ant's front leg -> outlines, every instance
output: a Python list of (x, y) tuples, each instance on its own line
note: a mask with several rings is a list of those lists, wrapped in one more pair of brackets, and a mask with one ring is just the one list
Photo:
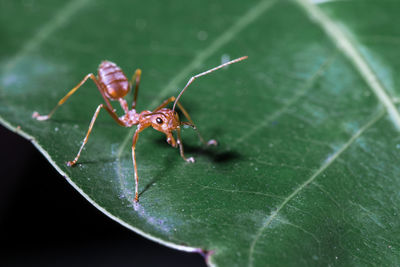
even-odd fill
[[(218, 145), (218, 142), (216, 140), (212, 139), (206, 142), (198, 130), (187, 111), (186, 110), (178, 101), (177, 104), (179, 108), (182, 112), (183, 114), (189, 122), (181, 122), (181, 125), (187, 125), (193, 128), (196, 132), (199, 138), (199, 139), (203, 144), (207, 146), (214, 145), (214, 146)], [(166, 100), (152, 112), (155, 112), (163, 108), (170, 103), (174, 101), (175, 101), (175, 97), (173, 96)]]
[(160, 104), (157, 108), (152, 111), (155, 112), (156, 112), (161, 109), (168, 105), (170, 103), (174, 101), (175, 101), (175, 97), (173, 96), (171, 97), (170, 97), (167, 99), (163, 101), (164, 102)]
[(211, 139), (206, 142), (203, 138), (202, 136), (194, 124), (190, 122), (181, 122), (181, 125), (185, 125), (191, 127), (195, 130), (198, 135), (199, 139), (204, 145), (209, 146), (217, 146), (218, 144), (218, 143), (215, 139)]
[(179, 146), (181, 158), (182, 157), (186, 162), (193, 163), (195, 162), (195, 159), (192, 157), (186, 158), (184, 154), (183, 144), (182, 141), (181, 134), (180, 130), (182, 129), (178, 128), (177, 129), (177, 142)]
[(191, 127), (195, 130), (198, 135), (199, 139), (204, 145), (208, 146), (212, 145), (217, 147), (218, 143), (216, 140), (212, 139), (206, 142), (198, 130), (188, 113), (184, 107), (178, 102), (177, 103), (177, 104), (179, 108), (182, 112), (185, 117), (190, 121), (188, 122), (184, 122), (180, 123), (183, 125), (187, 125)]

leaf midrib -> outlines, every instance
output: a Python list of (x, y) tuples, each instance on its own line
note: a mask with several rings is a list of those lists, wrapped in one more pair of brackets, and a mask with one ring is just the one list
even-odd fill
[(400, 113), (396, 108), (391, 98), (386, 91), (383, 84), (356, 47), (355, 41), (349, 36), (324, 13), (315, 5), (308, 0), (295, 0), (316, 24), (324, 30), (326, 34), (331, 40), (348, 59), (354, 66), (381, 103), (384, 105), (388, 113), (395, 128), (400, 131)]
[[(313, 182), (317, 176), (332, 164), (334, 160), (338, 157), (370, 127), (380, 119), (385, 113), (380, 111), (379, 114), (357, 131), (342, 148), (335, 153), (336, 157), (332, 158), (328, 161), (325, 161), (323, 165), (313, 175), (291, 194), (287, 197), (284, 200), (267, 220), (264, 229), (275, 219), (278, 220), (277, 216), (280, 210), (303, 189)], [(392, 101), (387, 94), (381, 83), (368, 65), (358, 52), (355, 50), (368, 69), (372, 74), (373, 79), (371, 80), (364, 76), (362, 68), (361, 70), (350, 56), (349, 58), (374, 92), (381, 103), (383, 103), (392, 119), (392, 121), (397, 128), (400, 128), (400, 115), (394, 106)], [(171, 90), (177, 83), (185, 78), (190, 69), (190, 68), (184, 69), (172, 79), (166, 88), (161, 92), (165, 93)], [(212, 51), (204, 54), (202, 58), (197, 57), (188, 65), (192, 68), (191, 72), (200, 65), (218, 49), (218, 47)], [(132, 133), (130, 131), (122, 143), (118, 152), (122, 150), (127, 144)], [(295, 0), (302, 5), (305, 3), (310, 6), (310, 4), (303, 0)], [(305, 8), (307, 13), (313, 16), (315, 15)], [(374, 89), (374, 81), (377, 83), (378, 89)], [(348, 40), (347, 40), (353, 49), (354, 45)], [(323, 28), (324, 26), (318, 23), (317, 24)], [(268, 1), (260, 1), (261, 4)], [(199, 62), (201, 63), (194, 63)]]

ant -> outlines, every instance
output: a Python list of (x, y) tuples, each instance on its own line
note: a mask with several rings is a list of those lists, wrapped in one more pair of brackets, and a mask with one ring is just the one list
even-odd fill
[[(185, 158), (181, 135), (181, 126), (186, 125), (192, 127), (197, 133), (201, 142), (206, 145), (218, 145), (215, 140), (204, 141), (188, 113), (178, 101), (189, 85), (197, 78), (205, 75), (231, 64), (247, 59), (247, 56), (243, 56), (191, 77), (184, 88), (176, 98), (173, 96), (164, 101), (155, 110), (151, 111), (146, 110), (139, 113), (135, 110), (141, 74), (141, 70), (137, 69), (129, 82), (122, 70), (115, 63), (108, 61), (104, 61), (99, 65), (97, 78), (93, 73), (87, 74), (84, 79), (68, 92), (47, 115), (41, 115), (37, 112), (32, 113), (32, 117), (40, 121), (49, 119), (57, 109), (59, 107), (66, 102), (68, 98), (80, 88), (89, 78), (93, 80), (106, 104), (100, 104), (97, 108), (90, 123), (87, 133), (79, 150), (74, 160), (66, 162), (69, 167), (75, 165), (79, 158), (82, 150), (86, 144), (95, 122), (101, 109), (105, 109), (118, 124), (124, 127), (131, 127), (137, 124), (137, 128), (133, 137), (132, 150), (132, 158), (134, 167), (135, 185), (135, 195), (134, 202), (138, 202), (138, 176), (135, 152), (135, 148), (139, 135), (139, 133), (150, 126), (156, 130), (165, 133), (168, 144), (175, 148), (179, 145), (180, 153), (181, 157), (187, 162), (192, 163), (195, 161), (193, 157)], [(116, 111), (111, 105), (110, 100), (118, 100), (125, 114), (120, 117), (117, 116)], [(132, 87), (134, 81), (135, 82), (133, 102), (130, 110), (127, 103), (124, 98), (129, 92)], [(175, 109), (177, 105), (188, 121), (181, 122)], [(174, 102), (172, 109), (165, 108), (170, 102)], [(177, 134), (177, 142), (174, 138), (172, 134), (175, 130)]]

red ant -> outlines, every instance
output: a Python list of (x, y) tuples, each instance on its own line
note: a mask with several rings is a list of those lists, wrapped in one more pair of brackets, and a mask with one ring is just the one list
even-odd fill
[[(195, 125), (187, 112), (178, 101), (188, 86), (197, 78), (234, 63), (247, 59), (247, 55), (220, 65), (216, 67), (191, 77), (185, 86), (177, 97), (172, 96), (166, 100), (153, 111), (145, 110), (138, 114), (135, 109), (141, 74), (141, 70), (138, 68), (129, 83), (123, 72), (115, 63), (108, 61), (104, 61), (99, 65), (97, 78), (91, 72), (76, 86), (63, 97), (51, 111), (48, 115), (40, 115), (36, 112), (33, 113), (32, 117), (40, 121), (49, 119), (60, 105), (65, 103), (67, 99), (81, 87), (89, 78), (93, 80), (101, 94), (106, 104), (100, 104), (97, 108), (93, 116), (86, 135), (80, 148), (74, 160), (66, 162), (69, 167), (75, 165), (79, 158), (82, 150), (87, 141), (100, 110), (104, 108), (119, 125), (126, 127), (130, 127), (134, 125), (138, 125), (135, 133), (133, 137), (132, 152), (132, 156), (134, 168), (135, 184), (135, 196), (134, 201), (138, 203), (138, 177), (135, 153), (135, 147), (138, 139), (139, 133), (150, 126), (166, 135), (168, 144), (175, 148), (179, 145), (180, 153), (181, 157), (187, 162), (194, 163), (194, 157), (185, 158), (180, 130), (180, 126), (187, 125), (195, 129), (202, 143), (208, 145), (217, 145), (216, 140), (205, 141), (197, 130)], [(128, 93), (132, 86), (134, 80), (135, 82), (134, 98), (131, 109), (128, 108), (127, 102), (124, 98)], [(109, 100), (118, 100), (125, 114), (119, 118)], [(181, 122), (175, 110), (176, 104), (188, 121)], [(172, 109), (165, 108), (166, 105), (174, 101)], [(172, 131), (177, 131), (177, 141), (173, 138)]]

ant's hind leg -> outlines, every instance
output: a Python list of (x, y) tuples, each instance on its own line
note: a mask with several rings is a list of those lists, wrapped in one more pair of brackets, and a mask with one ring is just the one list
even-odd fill
[(101, 88), (98, 82), (96, 77), (91, 73), (89, 73), (89, 74), (85, 76), (85, 78), (66, 94), (57, 104), (50, 112), (48, 115), (41, 115), (37, 112), (35, 111), (32, 115), (32, 117), (40, 121), (49, 119), (58, 108), (59, 107), (66, 102), (68, 98), (78, 90), (89, 78), (93, 80), (100, 92), (108, 107), (112, 110), (112, 107), (110, 103)]
[(130, 82), (130, 87), (132, 87), (134, 81), (135, 81), (134, 96), (132, 104), (132, 109), (135, 109), (137, 101), (138, 91), (140, 83), (141, 75), (142, 72), (141, 69), (137, 69), (132, 77), (131, 81)]

